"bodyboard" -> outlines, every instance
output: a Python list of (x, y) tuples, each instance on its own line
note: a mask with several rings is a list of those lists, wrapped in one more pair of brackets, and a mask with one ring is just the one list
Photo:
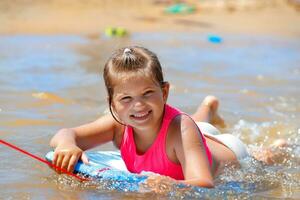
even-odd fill
[[(126, 189), (128, 191), (138, 191), (140, 183), (147, 179), (146, 175), (131, 173), (128, 171), (124, 162), (121, 157), (120, 153), (117, 151), (97, 151), (93, 152), (85, 152), (89, 160), (89, 165), (84, 164), (80, 159), (74, 169), (74, 173), (78, 173), (84, 176), (90, 177), (96, 180), (106, 181), (113, 182), (111, 189), (115, 189), (120, 190)], [(51, 150), (45, 157), (47, 161), (52, 162), (54, 154)]]
[[(75, 167), (74, 172), (81, 174), (85, 176), (92, 177), (93, 179), (105, 182), (110, 182), (110, 189), (122, 191), (140, 192), (140, 184), (145, 182), (148, 177), (147, 173), (138, 174), (132, 173), (128, 171), (124, 162), (122, 159), (119, 151), (95, 151), (93, 152), (85, 152), (88, 157), (90, 165), (85, 164), (79, 160)], [(189, 188), (201, 194), (201, 196), (220, 197), (220, 193), (222, 197), (228, 196), (226, 194), (228, 191), (230, 195), (247, 193), (251, 193), (255, 191), (256, 187), (254, 183), (247, 184), (240, 182), (232, 181), (216, 186), (213, 190), (194, 186), (192, 187), (188, 185), (181, 183), (175, 183), (173, 189), (176, 190), (181, 190), (185, 188)], [(49, 162), (52, 162), (54, 154), (52, 150), (51, 152), (47, 153), (45, 157)]]

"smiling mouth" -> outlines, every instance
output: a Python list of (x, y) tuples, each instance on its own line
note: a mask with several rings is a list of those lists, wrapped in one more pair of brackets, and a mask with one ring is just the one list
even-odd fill
[(147, 112), (137, 113), (139, 114), (134, 114), (130, 115), (130, 117), (138, 120), (143, 120), (147, 118), (150, 114), (152, 111), (151, 110)]

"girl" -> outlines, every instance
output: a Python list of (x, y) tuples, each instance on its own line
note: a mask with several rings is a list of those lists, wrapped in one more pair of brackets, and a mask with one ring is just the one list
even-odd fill
[(74, 128), (60, 130), (51, 140), (50, 145), (55, 148), (53, 164), (72, 172), (79, 158), (88, 165), (88, 159), (84, 151), (104, 143), (111, 141), (120, 149), (121, 155), (129, 171), (135, 173), (143, 171), (150, 171), (176, 179), (188, 184), (204, 187), (214, 187), (213, 179), (226, 162), (235, 162), (242, 158), (246, 157), (248, 153), (243, 143), (237, 138), (229, 134), (219, 134), (218, 130), (208, 123), (223, 125), (224, 122), (217, 112), (218, 108), (218, 100), (212, 96), (206, 97), (194, 115), (190, 116), (167, 104), (167, 100), (169, 92), (169, 83), (164, 81), (161, 66), (156, 55), (147, 49), (135, 46), (119, 49), (114, 53), (105, 65), (103, 74), (108, 95), (107, 99), (109, 105), (110, 113), (93, 122)]

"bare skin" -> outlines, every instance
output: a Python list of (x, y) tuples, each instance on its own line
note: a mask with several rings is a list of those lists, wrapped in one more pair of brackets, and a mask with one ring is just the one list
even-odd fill
[[(133, 77), (128, 81), (115, 84), (112, 106), (118, 118), (126, 124), (132, 125), (137, 151), (143, 154), (155, 140), (163, 114), (163, 109), (168, 97), (169, 86), (168, 82), (162, 87), (152, 81), (152, 79), (146, 79), (143, 77)], [(169, 159), (177, 163), (180, 163), (184, 173), (185, 183), (203, 187), (213, 187), (213, 176), (205, 150), (204, 144), (199, 134), (198, 129), (194, 122), (189, 116), (180, 115), (170, 123), (168, 131), (168, 136), (166, 148), (166, 152)], [(81, 158), (86, 164), (87, 160), (84, 151), (109, 141), (113, 141), (120, 148), (120, 143), (124, 130), (124, 126), (115, 121), (112, 116), (108, 114), (91, 123), (85, 124), (78, 127), (60, 130), (51, 140), (50, 145), (55, 148), (53, 163), (57, 166), (72, 172), (77, 161)], [(169, 130), (173, 130), (170, 135)]]
[[(224, 145), (218, 141), (217, 141), (212, 138), (205, 136), (206, 142), (212, 154), (213, 159), (212, 174), (214, 177), (221, 173), (227, 163), (235, 164), (239, 165), (233, 152)], [(213, 96), (207, 96), (199, 106), (196, 112), (191, 116), (195, 122), (196, 121), (206, 122), (216, 126), (225, 127), (225, 123), (222, 117), (218, 113), (219, 102), (217, 98)], [(261, 152), (252, 152), (254, 157), (259, 160), (267, 164), (273, 164), (279, 162), (283, 154), (275, 150), (279, 147), (287, 147), (287, 142), (283, 139), (277, 139), (272, 145)], [(148, 185), (153, 187), (155, 191), (159, 193), (163, 193), (160, 188), (155, 186), (159, 185), (160, 181), (172, 181), (171, 178), (154, 175), (149, 177), (147, 181)], [(172, 143), (172, 133), (176, 130), (172, 130), (168, 133), (167, 144)], [(179, 162), (173, 157), (171, 152), (167, 152), (169, 159), (175, 162)], [(180, 182), (191, 184), (196, 184), (197, 180), (189, 180), (187, 181), (185, 180)]]
[[(222, 117), (218, 114), (219, 100), (214, 96), (207, 96), (200, 105), (197, 110), (192, 116), (195, 121), (206, 122), (211, 124), (215, 126), (224, 127), (226, 126), (224, 121)], [(252, 156), (256, 159), (265, 163), (266, 164), (270, 165), (281, 162), (284, 154), (281, 150), (281, 148), (289, 146), (288, 145), (287, 141), (283, 139), (277, 139), (267, 148), (256, 151), (251, 152)], [(220, 143), (206, 136), (207, 143), (211, 150), (214, 155), (213, 157), (218, 158), (219, 153), (224, 156), (223, 152), (216, 151), (214, 148), (218, 147)], [(229, 153), (225, 150), (227, 153), (231, 161), (233, 155)], [(220, 146), (218, 150), (223, 150)], [(225, 160), (228, 161), (228, 159)]]
[(226, 126), (224, 121), (220, 115), (218, 113), (219, 102), (217, 98), (214, 96), (207, 96), (202, 102), (195, 113), (191, 117), (195, 120), (193, 121), (205, 122), (210, 123), (210, 124), (222, 127), (224, 127)]
[(286, 140), (282, 139), (278, 139), (274, 141), (269, 147), (261, 149), (254, 151), (251, 152), (252, 156), (258, 160), (268, 165), (279, 164), (277, 163), (282, 163), (287, 157), (288, 156), (284, 150), (284, 148), (288, 147), (289, 145)]
[[(193, 120), (197, 122), (206, 122), (216, 126), (225, 127), (225, 123), (223, 119), (218, 113), (219, 102), (217, 98), (214, 96), (207, 96), (202, 102), (195, 113), (192, 116)], [(227, 147), (223, 144), (213, 138), (209, 137), (205, 135), (205, 138), (208, 146), (212, 154), (213, 160), (213, 164), (212, 171), (214, 176), (217, 176), (222, 170), (226, 163), (236, 163), (237, 161), (235, 154)]]
[[(211, 138), (206, 137), (206, 142), (212, 154), (213, 159), (213, 163), (212, 167), (210, 166), (204, 149), (204, 145), (194, 122), (188, 117), (183, 115), (175, 118), (169, 126), (166, 143), (166, 152), (169, 159), (176, 163), (180, 163), (184, 172), (185, 180), (180, 182), (203, 187), (213, 187), (213, 177), (217, 175), (224, 163), (237, 161), (235, 155), (231, 150), (221, 143)], [(72, 172), (78, 159), (82, 159), (84, 163), (88, 164), (88, 160), (83, 151), (112, 140), (119, 148), (124, 130), (124, 126), (116, 122), (112, 116), (108, 114), (93, 122), (74, 128), (60, 130), (52, 139), (50, 145), (55, 148), (55, 153), (53, 163), (58, 166)], [(126, 100), (128, 95), (140, 105), (140, 104), (151, 105), (152, 110), (157, 109), (157, 103), (163, 105), (166, 101), (168, 94), (168, 83), (163, 89), (157, 88), (147, 81), (143, 83), (143, 80), (132, 80), (123, 88), (127, 89)], [(212, 96), (207, 96), (192, 117), (196, 121), (202, 121), (219, 125), (225, 125), (224, 120), (218, 115), (218, 107), (219, 103), (217, 98)], [(137, 151), (142, 153), (146, 151), (149, 144), (144, 142), (151, 141), (150, 146), (155, 138), (151, 131), (147, 134), (139, 134), (138, 128), (135, 131)], [(149, 84), (152, 88), (151, 97), (146, 93), (148, 98), (147, 103), (140, 102), (141, 96), (145, 95), (143, 87), (148, 88)], [(131, 119), (125, 119), (128, 115), (126, 110), (121, 111), (119, 106), (118, 114), (121, 118), (127, 121)], [(130, 92), (138, 89), (137, 87), (141, 89), (141, 92)], [(156, 124), (152, 124), (149, 130), (153, 130)], [(138, 124), (136, 127), (143, 127)], [(144, 133), (148, 130), (144, 129)], [(142, 139), (139, 137), (147, 137)], [(121, 88), (122, 92), (125, 89)], [(201, 170), (198, 169), (201, 165)], [(152, 138), (149, 139), (150, 134)]]

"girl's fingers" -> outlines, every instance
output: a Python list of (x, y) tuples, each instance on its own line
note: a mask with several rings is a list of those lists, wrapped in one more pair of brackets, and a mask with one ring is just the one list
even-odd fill
[[(67, 171), (68, 170), (69, 172), (73, 172), (76, 165), (79, 159), (79, 157), (74, 155), (70, 158), (69, 164), (68, 167)], [(81, 159), (84, 164), (89, 165), (89, 161), (88, 158), (85, 153), (82, 153), (81, 158)]]
[(70, 155), (65, 155), (61, 165), (61, 168), (67, 170), (69, 163), (70, 160), (72, 156)]
[(58, 157), (57, 153), (54, 153), (52, 163), (54, 165), (56, 165)]
[(68, 168), (66, 169), (70, 172), (73, 172), (76, 164), (77, 164), (79, 157), (75, 155), (74, 155), (70, 158)]
[(63, 170), (65, 170), (69, 172), (73, 172), (76, 165), (80, 157), (82, 161), (82, 162), (88, 165), (89, 165), (88, 156), (87, 158), (86, 154), (81, 151), (74, 151), (77, 149), (70, 151), (72, 150), (64, 151), (60, 150), (54, 153), (53, 160), (52, 162), (54, 166), (53, 165), (54, 170), (58, 173), (62, 173), (66, 171)]
[(60, 171), (61, 167), (63, 161), (64, 155), (58, 155), (57, 162), (53, 164), (56, 166), (55, 170), (59, 173), (61, 173), (61, 169)]
[(89, 165), (89, 161), (87, 155), (83, 152), (81, 156), (81, 159), (84, 164)]
[(57, 170), (57, 168), (55, 167), (57, 167), (59, 162), (62, 162), (59, 160), (63, 159), (61, 157), (62, 155), (56, 152), (54, 152), (52, 163), (54, 166), (53, 167), (56, 172)]

